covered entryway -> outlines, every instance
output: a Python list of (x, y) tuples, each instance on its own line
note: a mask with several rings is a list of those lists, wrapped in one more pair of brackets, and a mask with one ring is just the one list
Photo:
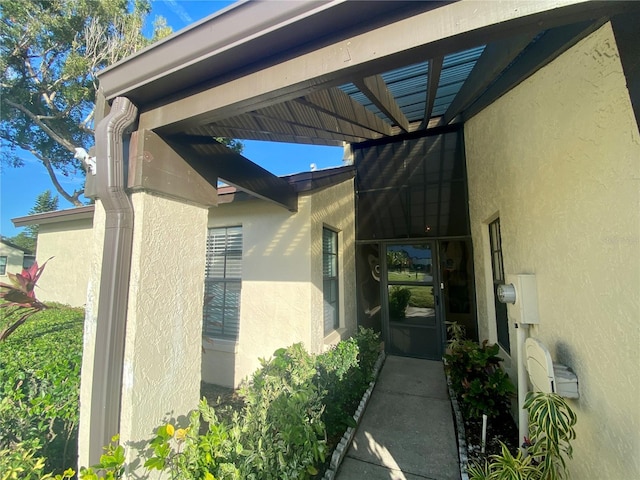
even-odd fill
[[(248, 2), (237, 4), (104, 71), (99, 77), (101, 93), (96, 118), (101, 121), (96, 136), (98, 194), (95, 243), (106, 247), (93, 269), (87, 321), (80, 424), (81, 464), (95, 464), (111, 436), (120, 430), (123, 442), (138, 442), (169, 410), (180, 415), (197, 402), (201, 350), (193, 345), (201, 330), (202, 281), (207, 207), (217, 203), (216, 183), (219, 178), (293, 212), (298, 208), (295, 191), (242, 156), (229, 152), (214, 139), (220, 137), (346, 146), (347, 157), (357, 168), (357, 260), (362, 265), (360, 278), (361, 325), (381, 325), (389, 286), (380, 293), (381, 266), (372, 261), (391, 245), (436, 245), (439, 283), (446, 285), (444, 243), (461, 242), (470, 258), (462, 124), (618, 14), (637, 9), (637, 5), (573, 0), (479, 2), (462, 0), (455, 2)], [(469, 283), (454, 296), (464, 305), (472, 295)], [(106, 177), (118, 179), (118, 198), (112, 197)], [(166, 375), (154, 377), (159, 358), (166, 367)], [(179, 245), (188, 247), (177, 261), (174, 254)], [(633, 99), (637, 99), (636, 83), (630, 82)], [(105, 164), (115, 157), (113, 173)], [(102, 345), (115, 347), (102, 353)], [(124, 156), (123, 145), (131, 145)]]
[(382, 332), (388, 354), (439, 360), (444, 350), (447, 321), (456, 321), (464, 325), (471, 339), (477, 336), (474, 299), (463, 136), (462, 128), (450, 127), (420, 134), (400, 140), (367, 142), (352, 146), (356, 175), (356, 235), (358, 243), (357, 279), (359, 292), (359, 324)]

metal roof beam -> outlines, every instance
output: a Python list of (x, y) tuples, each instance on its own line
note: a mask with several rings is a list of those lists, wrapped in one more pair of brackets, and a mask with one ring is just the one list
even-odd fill
[(380, 136), (378, 133), (347, 121), (343, 120), (325, 112), (315, 109), (301, 102), (292, 101), (281, 104), (267, 107), (251, 112), (252, 115), (257, 115), (296, 126), (308, 127), (327, 132), (332, 134), (341, 133), (348, 136), (373, 139)]
[(420, 129), (426, 128), (430, 121), (439, 84), (440, 76), (444, 59), (442, 55), (428, 61), (428, 74), (427, 87), (424, 117), (420, 125)]
[(250, 193), (255, 196), (283, 207), (292, 212), (297, 211), (297, 194), (289, 183), (281, 178), (276, 176), (239, 154), (232, 151), (209, 136), (195, 136), (181, 134), (165, 137), (166, 142), (194, 168), (199, 173), (203, 169), (208, 171), (212, 169), (226, 182)]
[(464, 122), (468, 120), (544, 66), (581, 40), (592, 33), (605, 23), (607, 19), (601, 19), (595, 22), (589, 21), (549, 30), (539, 39), (527, 48), (526, 53), (501, 75), (496, 80), (473, 104), (462, 113)]
[(338, 88), (332, 88), (325, 90), (312, 93), (296, 100), (318, 110), (362, 127), (387, 136), (391, 134), (391, 126), (375, 114), (354, 100), (348, 95)]
[(227, 137), (231, 138), (263, 140), (265, 135), (280, 136), (288, 138), (290, 140), (279, 140), (297, 143), (302, 139), (304, 143), (316, 144), (318, 140), (325, 142), (324, 144), (340, 146), (345, 141), (362, 141), (360, 137), (349, 136), (340, 132), (330, 132), (316, 129), (312, 127), (292, 124), (253, 112), (241, 116), (229, 118), (216, 123), (187, 130), (187, 134), (196, 134)]
[(379, 74), (372, 76), (354, 80), (355, 86), (390, 119), (404, 131), (408, 133), (409, 123), (383, 79)]
[[(329, 146), (342, 146), (344, 142), (349, 140), (332, 140), (305, 135), (284, 134), (266, 130), (260, 131), (249, 130), (238, 127), (233, 128), (225, 125), (215, 124), (211, 131), (211, 136), (247, 140), (280, 142)], [(187, 134), (191, 134), (200, 129), (196, 129), (188, 130)]]
[[(162, 129), (166, 132), (176, 132), (197, 124), (201, 125), (307, 95), (313, 92), (350, 82), (353, 76), (364, 77), (413, 63), (416, 57), (429, 58), (462, 50), (524, 32), (537, 32), (543, 29), (613, 13), (630, 8), (628, 4), (621, 5), (613, 2), (584, 2), (580, 0), (549, 0), (533, 2), (514, 0), (485, 3), (480, 11), (474, 0), (460, 0), (336, 42), (274, 65), (269, 66), (226, 83), (192, 92), (184, 92), (163, 104), (145, 110), (141, 107), (140, 128)], [(125, 70), (119, 78), (113, 79), (113, 89), (117, 90), (117, 81), (125, 82)]]
[(536, 35), (535, 33), (527, 33), (515, 37), (509, 38), (488, 44), (460, 90), (448, 108), (443, 117), (441, 123), (445, 125), (450, 123), (453, 119), (470, 105), (511, 63), (526, 47)]
[(637, 126), (640, 132), (640, 43), (638, 40), (638, 27), (640, 24), (640, 13), (637, 12), (632, 15), (620, 15), (612, 19), (612, 26), (623, 69), (625, 75), (627, 88), (629, 92), (632, 106), (635, 114)]

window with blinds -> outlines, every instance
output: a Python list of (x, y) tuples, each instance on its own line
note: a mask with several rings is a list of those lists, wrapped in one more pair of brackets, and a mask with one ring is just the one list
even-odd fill
[(204, 310), (203, 315), (203, 334), (207, 336), (236, 340), (238, 337), (240, 317), (240, 301), (242, 270), (242, 227), (211, 228), (208, 232), (206, 257)]
[(324, 329), (325, 335), (339, 327), (338, 278), (338, 233), (327, 228), (323, 228), (323, 235), (322, 239), (323, 251), (323, 297)]

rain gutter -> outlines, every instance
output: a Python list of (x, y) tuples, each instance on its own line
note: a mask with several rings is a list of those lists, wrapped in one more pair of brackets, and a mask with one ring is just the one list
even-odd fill
[(112, 436), (119, 432), (120, 409), (124, 355), (125, 333), (133, 236), (133, 207), (125, 191), (125, 158), (124, 137), (137, 119), (137, 107), (124, 97), (117, 97), (113, 102), (110, 113), (97, 125), (95, 136), (98, 167), (96, 177), (96, 195), (101, 201), (106, 214), (103, 252), (96, 329), (90, 414), (90, 429), (88, 450), (90, 464), (98, 463), (104, 447), (110, 442)]

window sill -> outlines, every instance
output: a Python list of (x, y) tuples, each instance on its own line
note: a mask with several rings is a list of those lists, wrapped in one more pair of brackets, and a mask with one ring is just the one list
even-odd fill
[(323, 350), (325, 351), (334, 346), (343, 339), (343, 335), (347, 332), (347, 328), (339, 328), (329, 333), (329, 334), (324, 337), (324, 346)]
[(233, 340), (218, 338), (213, 337), (203, 336), (203, 347), (205, 351), (214, 351), (237, 354), (238, 350), (238, 342)]

